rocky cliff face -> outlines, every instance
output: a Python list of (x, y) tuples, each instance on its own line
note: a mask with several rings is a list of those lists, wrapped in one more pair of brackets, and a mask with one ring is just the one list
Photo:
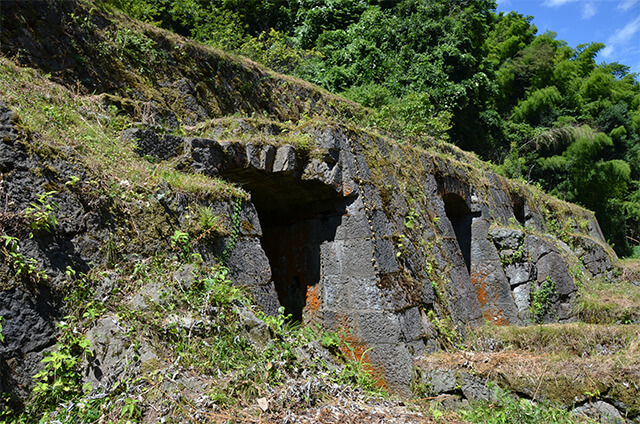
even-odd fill
[[(218, 175), (242, 185), (251, 195), (250, 208), (255, 208), (258, 220), (251, 223), (256, 232), (246, 235), (233, 252), (229, 262), (235, 280), (254, 288), (257, 301), (272, 314), (280, 304), (295, 318), (332, 328), (350, 328), (354, 343), (366, 351), (382, 377), (394, 388), (406, 388), (411, 379), (412, 357), (438, 347), (440, 320), (451, 319), (451, 325), (477, 325), (487, 321), (499, 325), (572, 321), (576, 293), (575, 272), (590, 277), (607, 276), (613, 269), (610, 249), (604, 243), (593, 214), (459, 161), (398, 145), (389, 140), (340, 125), (330, 126), (310, 125), (299, 132), (313, 141), (313, 151), (304, 151), (291, 145), (276, 146), (249, 142), (234, 142), (200, 138), (182, 139), (137, 129), (125, 131), (124, 137), (136, 140), (143, 154), (169, 159), (165, 152), (172, 151), (178, 163), (205, 174)], [(240, 126), (253, 133), (258, 130), (245, 121)]]
[[(24, 64), (40, 68), (71, 87), (79, 78), (84, 89), (101, 91), (105, 110), (111, 107), (136, 119), (152, 116), (151, 122), (124, 130), (118, 143), (135, 146), (140, 158), (191, 175), (199, 174), (232, 182), (243, 189), (226, 196), (187, 193), (161, 181), (138, 198), (121, 200), (111, 186), (127, 182), (106, 180), (87, 165), (81, 150), (57, 146), (22, 127), (7, 105), (0, 108), (0, 169), (2, 173), (3, 235), (16, 238), (6, 243), (0, 311), (6, 343), (0, 346), (1, 388), (23, 394), (43, 352), (55, 343), (55, 321), (63, 318), (69, 268), (80, 273), (120, 263), (132, 263), (169, 248), (171, 234), (190, 225), (193, 207), (204, 206), (226, 219), (227, 228), (215, 237), (198, 240), (196, 249), (207, 264), (223, 258), (234, 283), (248, 287), (266, 313), (275, 315), (281, 307), (296, 320), (330, 329), (342, 328), (351, 345), (373, 365), (378, 377), (394, 390), (407, 391), (412, 380), (412, 358), (453, 342), (450, 335), (483, 323), (524, 325), (535, 322), (573, 321), (577, 279), (611, 277), (616, 256), (606, 244), (592, 213), (548, 196), (533, 187), (498, 176), (476, 158), (453, 147), (434, 142), (429, 150), (411, 147), (402, 140), (360, 128), (346, 118), (363, 113), (358, 107), (347, 113), (348, 103), (301, 83), (287, 80), (146, 27), (144, 35), (154, 42), (159, 73), (144, 82), (132, 80), (129, 66), (136, 58), (125, 55), (117, 60), (100, 55), (84, 69), (73, 56), (89, 50), (89, 40), (99, 43), (118, 25), (102, 12), (93, 14), (77, 3), (3, 2), (2, 50)], [(59, 224), (54, 232), (30, 230), (23, 211), (35, 205), (43, 210), (55, 201)], [(189, 135), (168, 133), (178, 122), (203, 125)], [(108, 295), (112, 281), (108, 271), (95, 288), (97, 294)], [(79, 19), (87, 17), (93, 27), (68, 26), (71, 12)], [(259, 118), (210, 118), (257, 111), (266, 115)], [(18, 273), (15, 254), (23, 255), (21, 261), (38, 266)], [(54, 56), (43, 54), (50, 44), (55, 44)], [(319, 119), (332, 114), (339, 122)], [(52, 193), (39, 202), (41, 193)]]

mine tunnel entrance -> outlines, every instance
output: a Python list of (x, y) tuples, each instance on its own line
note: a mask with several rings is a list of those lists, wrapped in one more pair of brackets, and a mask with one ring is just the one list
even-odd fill
[(257, 210), (263, 233), (262, 247), (269, 260), (272, 276), (280, 303), (285, 309), (285, 314), (291, 314), (293, 320), (302, 322), (305, 309), (319, 308), (318, 286), (321, 276), (320, 246), (325, 242), (334, 240), (337, 229), (342, 222), (342, 217), (346, 212), (346, 208), (354, 199), (344, 197), (332, 188), (318, 181), (304, 181), (294, 177), (291, 173), (269, 173), (245, 169), (241, 174), (225, 175), (225, 178), (241, 183), (252, 195), (252, 201)]
[(457, 194), (448, 193), (443, 195), (446, 215), (451, 223), (467, 269), (470, 270), (471, 262), (472, 224), (473, 218), (479, 216), (479, 213), (472, 213), (465, 200)]
[(517, 221), (520, 225), (525, 226), (526, 222), (525, 203), (525, 199), (521, 196), (513, 194), (511, 196), (514, 216)]

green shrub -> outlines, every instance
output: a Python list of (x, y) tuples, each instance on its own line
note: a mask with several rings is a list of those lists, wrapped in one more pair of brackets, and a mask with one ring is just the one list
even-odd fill
[(418, 136), (430, 136), (435, 137), (441, 140), (448, 140), (448, 130), (451, 129), (451, 120), (453, 116), (451, 112), (438, 110), (427, 92), (413, 93), (407, 95), (402, 98), (382, 107), (377, 124), (379, 126), (386, 129), (396, 131), (407, 136), (413, 137)]
[(36, 233), (43, 232), (53, 233), (58, 224), (57, 216), (52, 212), (59, 207), (55, 202), (50, 201), (51, 196), (57, 193), (56, 191), (49, 191), (39, 195), (37, 201), (30, 204), (30, 207), (26, 208), (24, 212), (25, 217), (29, 220), (32, 231)]
[(16, 278), (26, 278), (36, 282), (48, 280), (47, 274), (40, 268), (36, 259), (25, 256), (20, 252), (18, 238), (6, 235), (0, 236), (4, 241), (4, 245), (1, 247), (0, 252), (9, 259), (12, 268)]
[(572, 414), (564, 409), (542, 402), (535, 402), (525, 399), (519, 398), (513, 395), (508, 391), (496, 386), (492, 386), (491, 388), (495, 397), (492, 402), (480, 402), (472, 404), (468, 409), (461, 411), (462, 418), (473, 423), (492, 424), (537, 424), (541, 423), (552, 424), (570, 424), (592, 422)]
[(386, 87), (376, 84), (371, 83), (358, 86), (351, 87), (342, 93), (344, 96), (361, 104), (366, 107), (369, 107), (377, 109), (389, 104), (393, 101), (393, 97), (390, 92)]
[(556, 283), (548, 276), (545, 281), (542, 282), (538, 290), (533, 290), (531, 296), (530, 312), (533, 319), (536, 323), (542, 323), (545, 315), (550, 312), (552, 305), (553, 298), (556, 293)]
[(68, 325), (60, 323), (61, 337), (57, 345), (57, 350), (45, 353), (42, 362), (44, 366), (42, 370), (33, 376), (35, 383), (33, 390), (33, 398), (37, 404), (53, 407), (64, 401), (75, 397), (92, 389), (88, 386), (83, 387), (81, 374), (79, 366), (83, 358), (90, 353), (90, 343), (85, 337), (74, 334)]

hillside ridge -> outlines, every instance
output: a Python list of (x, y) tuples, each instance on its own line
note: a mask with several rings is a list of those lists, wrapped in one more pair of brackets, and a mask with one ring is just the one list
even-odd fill
[[(366, 119), (366, 109), (305, 83), (270, 71), (109, 11), (90, 1), (68, 2), (3, 2), (0, 69), (0, 113), (2, 192), (6, 203), (1, 216), (3, 242), (0, 364), (4, 414), (42, 412), (71, 422), (82, 414), (82, 404), (147, 423), (163, 416), (176, 420), (233, 420), (233, 413), (256, 417), (268, 411), (276, 422), (291, 410), (304, 411), (351, 383), (370, 392), (386, 390), (406, 396), (429, 383), (418, 370), (421, 356), (456, 348), (485, 321), (501, 326), (575, 322), (588, 316), (579, 309), (585, 287), (613, 284), (619, 271), (617, 255), (606, 244), (593, 213), (557, 199), (525, 183), (504, 178), (472, 154), (438, 140), (426, 139), (419, 148), (392, 132), (377, 131)], [(622, 413), (638, 416), (626, 393)], [(630, 326), (640, 320), (640, 310), (627, 309)], [(287, 405), (288, 390), (308, 391)], [(407, 411), (413, 422), (429, 422), (430, 417)], [(190, 407), (180, 408), (180, 399), (166, 394), (178, 390)]]

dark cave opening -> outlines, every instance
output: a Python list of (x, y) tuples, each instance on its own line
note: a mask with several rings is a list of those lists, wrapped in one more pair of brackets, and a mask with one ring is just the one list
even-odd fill
[(345, 199), (325, 199), (313, 202), (289, 205), (273, 210), (266, 210), (256, 205), (263, 231), (262, 246), (270, 262), (272, 276), (281, 306), (285, 307), (285, 314), (291, 314), (293, 320), (302, 321), (303, 313), (307, 303), (307, 299), (321, 278), (320, 246), (325, 242), (334, 240), (337, 227), (341, 224), (346, 205)]
[(263, 234), (261, 244), (270, 264), (273, 280), (280, 304), (285, 309), (285, 315), (291, 315), (293, 320), (302, 322), (308, 298), (313, 297), (321, 276), (321, 267), (320, 250), (322, 243), (334, 240), (337, 228), (341, 225), (348, 204), (352, 202), (354, 198), (346, 198), (329, 186), (317, 181), (305, 181), (295, 177), (292, 173), (269, 173), (246, 169), (233, 175), (224, 175), (227, 179), (238, 182), (251, 193), (252, 202), (256, 208)]
[(513, 212), (515, 218), (520, 225), (525, 226), (526, 222), (525, 202), (524, 198), (518, 195), (513, 195), (512, 193), (511, 199), (512, 197)]
[(464, 199), (456, 194), (448, 193), (443, 195), (443, 199), (445, 206), (445, 210), (447, 217), (451, 223), (467, 269), (470, 270), (471, 262), (472, 226), (473, 218), (480, 215), (472, 212)]

